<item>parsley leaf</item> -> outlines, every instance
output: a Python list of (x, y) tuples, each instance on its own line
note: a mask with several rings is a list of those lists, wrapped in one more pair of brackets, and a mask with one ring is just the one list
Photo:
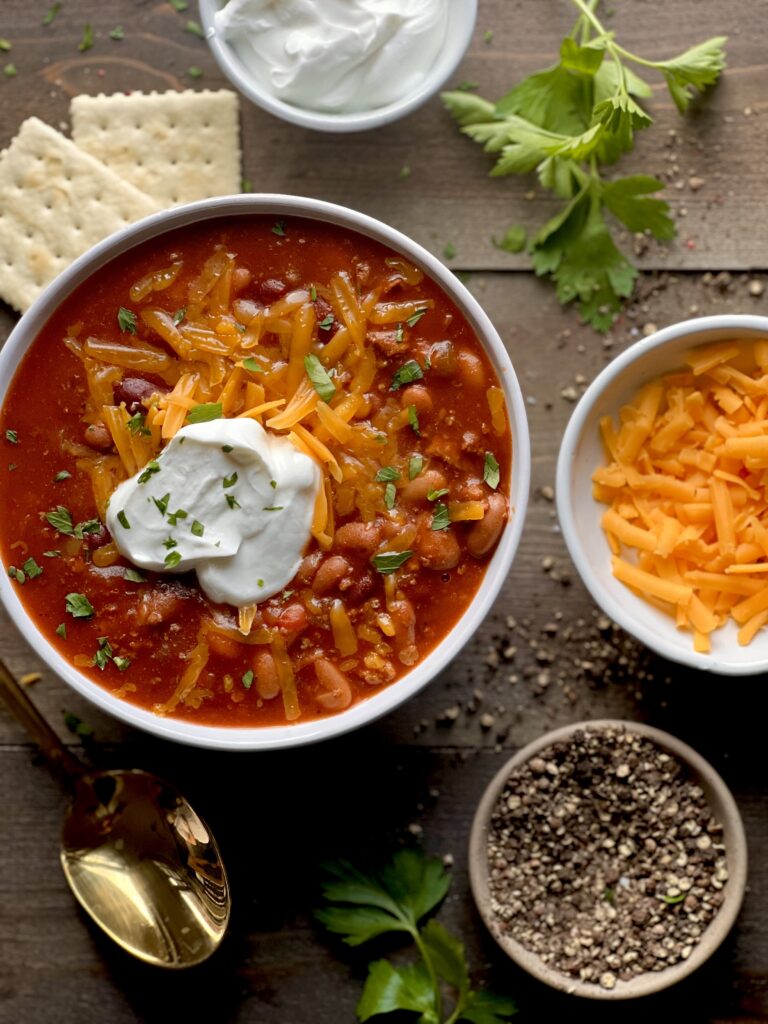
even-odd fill
[(29, 579), (32, 579), (43, 574), (43, 568), (39, 566), (34, 557), (30, 556), (23, 564), (22, 568)]
[(436, 1021), (434, 984), (425, 965), (420, 963), (395, 966), (385, 959), (371, 963), (361, 998), (356, 1008), (357, 1018), (364, 1023), (374, 1016), (400, 1010), (412, 1011), (421, 1014), (420, 1020), (432, 1024)]
[(412, 557), (414, 551), (408, 550), (403, 551), (394, 551), (381, 553), (372, 556), (370, 560), (372, 565), (377, 571), (383, 575), (388, 575), (394, 572)]
[(120, 672), (123, 672), (127, 670), (131, 663), (131, 659), (123, 656), (115, 655), (113, 658), (113, 662)]
[(512, 254), (522, 252), (526, 246), (526, 232), (524, 228), (520, 226), (510, 226), (500, 240), (497, 240), (495, 236), (492, 237), (492, 243), (496, 248)]
[(227, 494), (226, 499), (228, 506), (231, 510), (241, 508), (241, 506), (233, 494)]
[(408, 472), (409, 480), (412, 480), (421, 473), (423, 466), (423, 457), (419, 454), (418, 454), (411, 457), (409, 461)]
[(427, 308), (423, 308), (418, 310), (409, 317), (407, 318), (406, 322), (410, 327), (414, 327), (422, 318), (425, 314), (427, 312)]
[(71, 477), (71, 473), (66, 470), (61, 470), (55, 474), (53, 478), (53, 482), (61, 482)]
[(91, 618), (95, 614), (95, 610), (86, 596), (78, 593), (70, 593), (66, 595), (65, 602), (66, 611), (71, 614), (74, 618)]
[(116, 25), (108, 34), (110, 39), (117, 41), (120, 41), (124, 39), (125, 35), (122, 25)]
[(164, 565), (168, 568), (173, 568), (181, 562), (182, 558), (181, 554), (177, 550), (172, 550), (164, 557)]
[(7, 441), (12, 444), (17, 445), (19, 444), (18, 435), (17, 431), (9, 428), (5, 432), (5, 436)]
[(675, 225), (668, 213), (669, 207), (667, 203), (659, 199), (647, 198), (648, 194), (657, 192), (663, 189), (664, 185), (660, 180), (646, 175), (635, 175), (611, 181), (603, 186), (602, 193), (603, 201), (606, 207), (633, 232), (650, 231), (658, 240), (671, 240), (675, 235)]
[(146, 465), (144, 469), (138, 478), (138, 484), (146, 484), (153, 474), (159, 473), (161, 468), (156, 460), (151, 460)]
[(321, 399), (327, 403), (331, 401), (336, 392), (336, 388), (331, 378), (317, 356), (310, 354), (304, 358), (305, 369), (308, 377)]
[(186, 307), (182, 307), (174, 312), (172, 319), (175, 326), (178, 326), (184, 319), (186, 315)]
[(190, 528), (193, 535), (200, 537), (204, 535), (205, 528), (204, 524), (199, 521), (195, 519), (192, 523)]
[(49, 511), (45, 514), (45, 518), (51, 526), (59, 532), (66, 535), (74, 535), (74, 528), (71, 514), (66, 507), (59, 505), (54, 509)]
[(265, 371), (256, 361), (253, 357), (248, 357), (242, 360), (242, 366), (250, 372), (259, 373), (263, 374)]
[(66, 623), (62, 621), (57, 627), (55, 631), (56, 635), (57, 635), (63, 639), (67, 639), (67, 632)]
[(441, 531), (449, 528), (451, 524), (450, 516), (448, 508), (443, 502), (439, 502), (435, 507), (430, 527), (434, 531)]
[(385, 507), (390, 511), (394, 506), (396, 498), (396, 489), (394, 483), (388, 482), (385, 487), (384, 500)]
[(284, 237), (286, 234), (286, 225), (284, 219), (276, 221), (271, 230), (274, 234), (280, 237)]
[(415, 405), (412, 404), (408, 406), (407, 413), (408, 421), (415, 434), (420, 435), (420, 428), (417, 410)]
[(433, 489), (428, 492), (426, 497), (428, 501), (432, 502), (436, 501), (441, 497), (449, 493), (448, 488), (441, 488), (437, 489)]
[(716, 82), (721, 72), (725, 67), (725, 56), (724, 47), (727, 37), (720, 36), (711, 38), (689, 49), (671, 60), (658, 62), (654, 64), (664, 75), (670, 93), (680, 112), (685, 114), (696, 90), (702, 91)]
[(117, 318), (119, 327), (122, 333), (136, 334), (137, 318), (135, 313), (123, 307), (119, 307)]
[(131, 435), (136, 436), (151, 436), (151, 431), (145, 425), (145, 414), (139, 412), (130, 417), (125, 423), (126, 428)]
[(500, 471), (498, 463), (493, 453), (489, 451), (485, 453), (484, 464), (483, 480), (491, 489), (496, 490), (500, 481)]
[(170, 499), (170, 492), (159, 498), (152, 496), (152, 501), (162, 516), (166, 515), (167, 510)]
[(238, 475), (235, 471), (231, 476), (223, 478), (223, 486), (225, 489), (234, 486), (238, 479)]
[(389, 390), (395, 391), (417, 380), (422, 379), (424, 375), (421, 367), (416, 360), (409, 360), (398, 369), (393, 376)]
[(185, 31), (202, 39), (205, 39), (205, 33), (198, 21), (192, 20), (188, 20), (185, 25)]
[(136, 570), (132, 568), (126, 568), (123, 575), (125, 580), (136, 583), (142, 583), (146, 582), (146, 577)]
[(400, 479), (400, 471), (394, 467), (388, 466), (384, 466), (378, 470), (374, 478), (375, 482), (383, 482), (392, 481)]
[(189, 410), (187, 416), (187, 423), (192, 424), (211, 421), (222, 417), (222, 405), (219, 401), (218, 403), (203, 403), (196, 406)]
[(62, 6), (61, 2), (54, 2), (42, 19), (42, 24), (45, 26), (49, 26), (60, 12)]
[(242, 684), (245, 689), (250, 689), (254, 679), (254, 674), (253, 670), (249, 669), (243, 674), (242, 679)]
[(89, 22), (84, 25), (83, 34), (77, 49), (81, 52), (85, 52), (93, 47), (94, 43), (94, 38), (93, 27)]

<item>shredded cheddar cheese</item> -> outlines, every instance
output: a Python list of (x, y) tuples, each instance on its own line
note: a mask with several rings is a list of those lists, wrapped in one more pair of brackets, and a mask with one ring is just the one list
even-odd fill
[(738, 643), (747, 645), (768, 621), (768, 365), (768, 344), (727, 342), (695, 349), (685, 358), (690, 371), (668, 375), (644, 386), (629, 405), (621, 408), (618, 425), (606, 416), (599, 423), (607, 460), (592, 475), (594, 498), (610, 506), (600, 519), (611, 550), (612, 575), (692, 633), (694, 649), (705, 654), (711, 650), (711, 634), (731, 619), (738, 625)]

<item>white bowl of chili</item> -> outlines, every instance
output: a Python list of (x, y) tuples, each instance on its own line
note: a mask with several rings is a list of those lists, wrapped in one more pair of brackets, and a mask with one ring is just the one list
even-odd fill
[[(480, 305), (439, 261), (407, 237), (360, 213), (319, 201), (276, 195), (219, 197), (153, 215), (97, 245), (54, 280), (19, 322), (0, 354), (0, 423), (17, 469), (2, 467), (0, 547), (5, 565), (19, 563), (0, 579), (0, 597), (27, 641), (67, 684), (116, 717), (159, 736), (199, 746), (236, 750), (279, 748), (318, 741), (369, 723), (414, 695), (453, 659), (484, 618), (508, 574), (521, 534), (528, 493), (530, 458), (524, 402), (508, 354)], [(162, 423), (181, 405), (207, 419), (213, 406), (228, 423), (221, 380), (218, 403), (210, 401), (214, 366), (242, 385), (244, 414), (260, 422), (259, 403), (297, 413), (297, 399), (263, 402), (290, 371), (292, 340), (282, 349), (283, 318), (312, 304), (313, 350), (324, 357), (339, 391), (332, 412), (349, 398), (356, 409), (346, 419), (361, 436), (358, 457), (342, 450), (331, 433), (340, 426), (323, 406), (324, 434), (310, 416), (294, 427), (311, 456), (323, 464), (320, 436), (346, 467), (370, 459), (374, 447), (393, 464), (374, 481), (351, 474), (357, 489), (338, 515), (356, 528), (322, 547), (314, 533), (297, 584), (237, 619), (210, 603), (189, 575), (169, 584), (167, 575), (137, 573), (101, 529), (107, 506), (103, 470), (125, 478), (135, 443), (153, 445), (162, 467)], [(353, 309), (363, 310), (365, 282), (383, 288), (370, 299), (361, 354), (354, 352), (346, 311), (334, 291), (346, 266), (361, 291), (348, 294)], [(183, 551), (190, 538), (178, 532), (196, 520), (167, 495), (153, 496), (154, 506), (170, 527), (167, 547)], [(25, 408), (24, 389), (46, 380), (45, 415)], [(126, 385), (125, 361), (155, 382), (153, 395)], [(440, 572), (441, 540), (454, 537), (459, 557)], [(355, 618), (355, 630), (331, 624), (330, 610), (340, 606)], [(357, 650), (328, 657), (335, 628)], [(202, 336), (210, 347), (175, 350), (167, 343)], [(356, 503), (358, 489), (373, 504), (367, 527)], [(145, 454), (141, 475), (152, 482), (163, 477)], [(349, 373), (325, 348), (349, 348)], [(180, 382), (196, 372), (194, 399), (183, 398)], [(363, 672), (346, 693), (337, 673)], [(338, 496), (328, 467), (322, 475), (336, 510)], [(273, 666), (265, 673), (257, 655), (268, 650)], [(386, 663), (404, 655), (388, 683)], [(226, 337), (237, 365), (220, 353)], [(245, 359), (239, 350), (263, 331)], [(118, 409), (125, 435), (115, 432), (114, 411)], [(364, 360), (371, 378), (360, 386)], [(213, 275), (218, 259), (230, 268)], [(327, 511), (317, 531), (329, 530)], [(402, 570), (386, 572), (393, 557)]]
[[(700, 670), (727, 675), (752, 675), (768, 670), (768, 632), (761, 628), (764, 587), (758, 564), (768, 567), (768, 549), (758, 548), (748, 519), (754, 511), (760, 520), (761, 473), (727, 452), (726, 434), (763, 433), (756, 423), (764, 413), (743, 390), (750, 371), (759, 378), (764, 372), (754, 359), (755, 346), (768, 344), (768, 317), (731, 314), (705, 317), (671, 325), (632, 345), (598, 375), (579, 402), (566, 428), (558, 459), (556, 487), (558, 512), (564, 539), (581, 578), (598, 605), (623, 628), (663, 657)], [(631, 448), (623, 449), (617, 435), (625, 424)], [(731, 545), (723, 533), (732, 528), (735, 516), (737, 533)], [(606, 441), (620, 457), (606, 456)], [(729, 415), (718, 400), (732, 408), (733, 422), (729, 424)], [(646, 402), (655, 407), (646, 425)], [(628, 435), (638, 420), (641, 434)], [(654, 473), (663, 493), (650, 483)]]

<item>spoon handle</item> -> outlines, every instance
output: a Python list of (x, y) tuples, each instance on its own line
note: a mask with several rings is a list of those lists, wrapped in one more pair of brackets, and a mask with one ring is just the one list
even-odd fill
[(51, 727), (32, 702), (23, 688), (0, 659), (0, 694), (9, 709), (39, 748), (56, 775), (66, 782), (72, 782), (83, 773), (84, 769), (80, 761), (65, 747)]

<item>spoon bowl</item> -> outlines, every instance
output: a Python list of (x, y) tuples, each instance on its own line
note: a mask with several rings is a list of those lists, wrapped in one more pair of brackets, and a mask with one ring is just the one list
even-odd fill
[(205, 823), (176, 789), (153, 775), (138, 770), (116, 770), (83, 775), (76, 781), (74, 796), (62, 829), (61, 865), (71, 889), (83, 909), (122, 948), (145, 962), (172, 968), (190, 967), (208, 958), (219, 945), (227, 928), (230, 904), (227, 876), (214, 839)]

